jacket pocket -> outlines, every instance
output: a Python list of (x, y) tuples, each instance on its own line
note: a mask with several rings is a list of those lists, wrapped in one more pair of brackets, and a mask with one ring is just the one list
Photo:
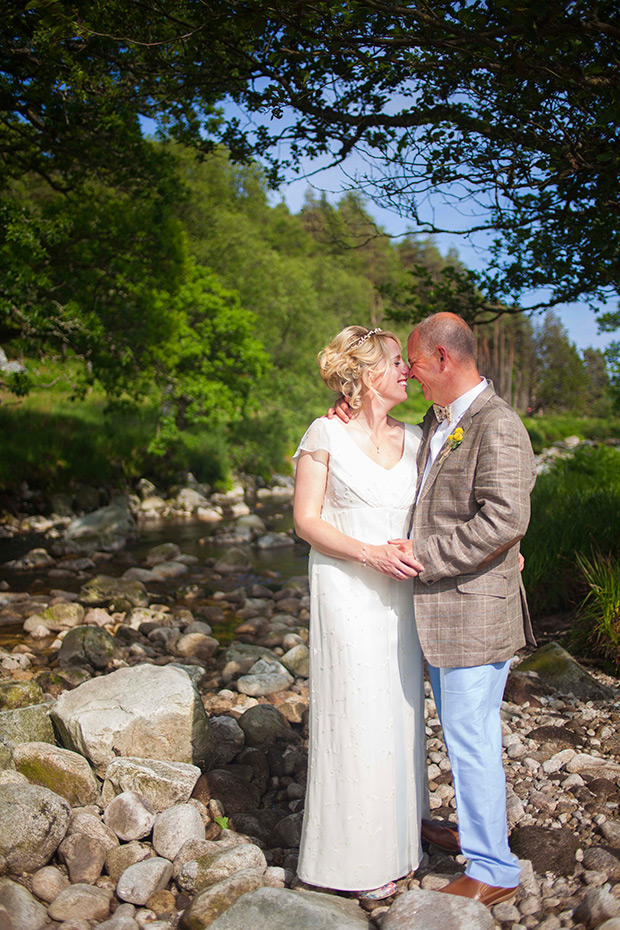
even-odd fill
[(460, 576), (457, 580), (456, 587), (461, 593), (471, 595), (482, 595), (500, 598), (507, 598), (507, 582), (505, 574), (498, 572), (489, 571)]

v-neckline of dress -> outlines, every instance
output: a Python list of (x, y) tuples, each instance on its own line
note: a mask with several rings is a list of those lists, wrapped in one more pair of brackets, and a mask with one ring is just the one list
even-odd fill
[(365, 459), (387, 474), (391, 473), (401, 464), (405, 457), (406, 449), (406, 424), (402, 423), (403, 429), (402, 453), (398, 461), (391, 467), (387, 468), (374, 460), (362, 450), (349, 433), (345, 425), (338, 419), (334, 417), (334, 422), (339, 423), (341, 430), (345, 435), (349, 441)]

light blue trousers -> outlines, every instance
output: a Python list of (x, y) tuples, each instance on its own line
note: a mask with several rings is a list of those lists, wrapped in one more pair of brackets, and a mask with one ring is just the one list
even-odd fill
[(439, 668), (429, 665), (430, 680), (447, 748), (453, 775), (462, 852), (469, 859), (465, 873), (472, 878), (494, 886), (515, 887), (519, 884), (520, 870), (518, 859), (511, 852), (508, 845), (506, 808), (506, 783), (502, 760), (502, 740), (500, 708), (509, 669), (508, 662), (465, 668)]

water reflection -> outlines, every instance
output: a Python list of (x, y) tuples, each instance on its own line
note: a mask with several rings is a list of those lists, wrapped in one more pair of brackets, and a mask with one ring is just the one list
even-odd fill
[[(184, 554), (196, 556), (202, 565), (206, 559), (217, 559), (230, 547), (230, 543), (222, 544), (214, 538), (218, 531), (234, 529), (234, 521), (225, 521), (215, 524), (205, 523), (189, 517), (139, 523), (139, 539), (130, 541), (125, 549), (108, 560), (99, 563), (89, 577), (94, 573), (121, 576), (131, 564), (143, 564), (147, 552), (154, 546), (168, 542), (176, 543)], [(68, 573), (60, 578), (46, 570), (26, 572), (13, 572), (2, 567), (5, 562), (20, 557), (33, 548), (51, 549), (52, 542), (41, 534), (30, 533), (10, 538), (0, 538), (0, 581), (6, 581), (12, 591), (29, 591), (34, 594), (43, 594), (55, 589), (77, 592), (86, 578)], [(262, 549), (254, 545), (244, 545), (254, 570), (241, 577), (236, 575), (221, 579), (223, 589), (263, 580), (266, 572), (283, 581), (292, 576), (303, 575), (307, 572), (307, 546), (298, 543), (294, 546)], [(264, 521), (269, 531), (286, 532), (292, 528), (292, 507), (279, 505), (256, 506), (256, 512)], [(168, 584), (177, 588), (184, 578), (175, 578)]]

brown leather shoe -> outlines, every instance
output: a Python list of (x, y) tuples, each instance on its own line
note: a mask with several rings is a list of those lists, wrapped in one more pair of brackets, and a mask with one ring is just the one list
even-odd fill
[(445, 893), (460, 896), (479, 901), (483, 904), (490, 906), (514, 898), (519, 887), (507, 888), (489, 885), (463, 874), (439, 891)]
[(442, 850), (451, 854), (456, 855), (461, 852), (458, 827), (448, 821), (441, 822), (422, 819), (421, 824), (421, 835), (423, 839), (433, 844)]

